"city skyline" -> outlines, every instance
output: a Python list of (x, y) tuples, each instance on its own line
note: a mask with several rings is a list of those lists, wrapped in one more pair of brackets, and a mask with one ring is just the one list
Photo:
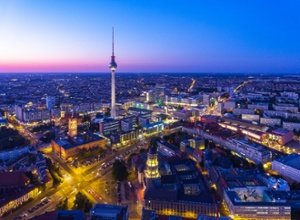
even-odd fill
[(297, 11), (299, 3), (291, 1), (287, 2), (277, 1), (271, 5), (266, 1), (254, 1), (250, 3), (230, 1), (225, 4), (207, 3), (195, 1), (186, 4), (182, 1), (153, 1), (149, 2), (143, 1), (112, 2), (108, 1), (91, 1), (87, 4), (79, 1), (52, 2), (48, 1), (9, 1), (1, 0), (0, 5), (0, 69), (0, 73), (25, 72), (108, 72), (108, 60), (107, 56), (110, 52), (110, 30), (113, 25), (116, 29), (118, 62), (120, 66), (119, 72), (220, 72), (299, 73), (300, 44), (298, 39), (300, 34), (300, 17)]
[(276, 0), (271, 4), (266, 0), (242, 2), (235, 0), (222, 1), (144, 0), (89, 0), (0, 0), (0, 220), (58, 220), (62, 219), (91, 220), (101, 219), (114, 220), (285, 220), (300, 220), (300, 15), (297, 10), (300, 2)]

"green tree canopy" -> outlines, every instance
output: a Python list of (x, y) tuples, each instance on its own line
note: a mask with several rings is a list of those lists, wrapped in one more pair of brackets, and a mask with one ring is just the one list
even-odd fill
[(92, 202), (85, 196), (87, 195), (85, 195), (80, 192), (78, 192), (75, 198), (73, 209), (77, 209), (81, 210), (85, 212), (89, 212), (89, 211), (92, 207)]
[(128, 174), (127, 167), (125, 165), (124, 161), (116, 160), (113, 165), (112, 172), (112, 174), (114, 178), (115, 179), (119, 181), (121, 181), (125, 180), (128, 176), (129, 172)]

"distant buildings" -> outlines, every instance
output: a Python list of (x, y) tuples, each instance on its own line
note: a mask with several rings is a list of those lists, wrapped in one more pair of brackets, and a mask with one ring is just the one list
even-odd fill
[(121, 130), (125, 132), (129, 132), (129, 131), (133, 130), (134, 126), (134, 124), (133, 120), (130, 119), (130, 118), (126, 118), (122, 120), (121, 121)]
[(107, 136), (111, 134), (116, 133), (120, 131), (120, 121), (118, 120), (113, 119), (109, 118), (104, 118), (99, 124), (99, 133), (105, 136)]
[[(146, 153), (134, 157), (139, 182), (142, 186), (146, 177), (143, 219), (155, 220), (164, 219), (219, 219), (220, 207), (210, 189), (215, 189), (222, 203), (233, 219), (291, 219), (294, 209), (299, 208), (300, 192), (291, 190), (287, 182), (300, 182), (299, 155), (295, 154), (300, 152), (300, 145), (295, 136), (300, 128), (299, 95), (300, 84), (294, 79), (284, 80), (265, 77), (263, 78), (198, 76), (188, 77), (177, 75), (148, 74), (141, 77), (134, 74), (119, 77), (115, 83), (115, 73), (117, 66), (113, 52), (110, 63), (111, 75), (89, 75), (92, 77), (72, 76), (61, 76), (45, 80), (32, 76), (0, 80), (0, 88), (4, 88), (0, 95), (1, 107), (25, 124), (39, 124), (64, 114), (63, 120), (53, 120), (58, 125), (62, 125), (61, 135), (51, 142), (53, 152), (63, 159), (78, 157), (81, 150), (87, 150), (104, 148), (109, 139), (114, 147), (127, 146), (141, 139), (171, 133), (176, 128), (191, 135), (175, 142), (157, 141), (157, 152), (153, 147)], [(0, 171), (16, 170), (24, 172), (34, 171), (41, 183), (47, 179), (47, 169), (43, 155), (27, 147), (0, 152)], [(1, 214), (11, 210), (35, 195), (27, 183), (19, 186), (7, 180), (10, 184), (1, 184), (0, 176), (0, 193), (14, 192), (13, 198), (8, 194), (0, 194)], [(111, 205), (98, 204), (90, 212), (91, 219), (112, 219), (123, 220), (128, 219), (128, 207)], [(268, 165), (278, 155), (276, 151), (290, 155), (274, 160), (271, 167), (287, 180), (265, 175), (261, 172), (245, 169), (231, 169), (232, 166), (255, 166), (263, 164)], [(75, 117), (68, 121), (68, 135), (63, 128), (72, 113), (89, 116), (87, 122), (81, 124)], [(82, 219), (82, 213), (67, 211), (54, 213), (55, 218), (67, 216)], [(0, 126), (8, 126), (7, 121), (0, 118)], [(79, 134), (77, 126), (84, 130), (91, 130)], [(99, 135), (92, 134), (97, 128), (99, 122)], [(111, 106), (111, 117), (105, 117), (108, 113)], [(34, 91), (42, 82), (44, 86)], [(31, 163), (31, 155), (37, 160)], [(235, 156), (248, 160), (249, 164)], [(230, 157), (222, 157), (230, 152)], [(89, 117), (93, 123), (90, 127)], [(216, 147), (209, 144), (215, 142)], [(117, 95), (115, 89), (116, 85), (118, 89)], [(46, 97), (42, 94), (52, 94)], [(116, 97), (120, 103), (116, 104)]]
[(73, 137), (77, 136), (78, 132), (77, 133), (78, 119), (76, 118), (70, 118), (68, 121), (68, 136), (73, 138)]
[(15, 107), (15, 111), (17, 119), (21, 121), (26, 123), (30, 123), (38, 121), (45, 121), (50, 119), (50, 112), (47, 108), (43, 107), (31, 106), (29, 107), (17, 105)]
[(280, 126), (281, 124), (281, 119), (279, 118), (261, 117), (260, 119), (260, 123), (264, 125), (273, 126), (271, 127)]
[(144, 135), (147, 136), (158, 134), (164, 130), (164, 126), (163, 122), (154, 122), (147, 124), (144, 126), (143, 127)]
[(47, 96), (46, 99), (46, 106), (48, 110), (50, 110), (54, 108), (56, 103), (56, 101), (55, 97), (51, 96)]
[(164, 103), (165, 95), (166, 88), (165, 85), (161, 84), (156, 84), (154, 88), (153, 95), (153, 101), (158, 104), (161, 105)]
[(143, 133), (141, 129), (137, 129), (133, 130), (125, 132), (120, 132), (119, 137), (120, 135), (120, 143), (124, 145), (133, 141), (137, 141), (138, 139), (142, 137)]
[(258, 143), (279, 151), (286, 152), (287, 148), (285, 145), (293, 140), (293, 133), (287, 129), (279, 128), (271, 128), (267, 126), (255, 124), (248, 121), (236, 118), (222, 117), (218, 123), (221, 127), (231, 130), (233, 132), (242, 134), (249, 139)]
[(272, 159), (272, 155), (271, 151), (261, 145), (258, 144), (253, 142), (252, 143), (243, 139), (233, 139), (230, 141), (234, 144), (230, 145), (233, 147), (229, 149), (243, 157), (252, 161), (257, 164), (263, 164), (271, 161)]
[(199, 105), (200, 103), (200, 98), (197, 94), (197, 96), (190, 97), (187, 95), (174, 95), (172, 96), (166, 96), (165, 99), (165, 105), (182, 106), (195, 107)]

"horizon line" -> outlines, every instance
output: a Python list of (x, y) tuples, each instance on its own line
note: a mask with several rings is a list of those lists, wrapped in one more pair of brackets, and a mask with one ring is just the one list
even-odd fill
[[(300, 74), (300, 72), (214, 72), (206, 71), (208, 72), (192, 71), (185, 71), (187, 72), (179, 71), (143, 71), (139, 72), (133, 71), (124, 71), (122, 72), (118, 72), (118, 74), (180, 74), (178, 73), (185, 74), (256, 74), (288, 74), (295, 75)], [(105, 72), (101, 71), (54, 71), (32, 71), (34, 72), (27, 71), (7, 72), (1, 72), (0, 70), (0, 74), (110, 74), (110, 72), (109, 71)]]

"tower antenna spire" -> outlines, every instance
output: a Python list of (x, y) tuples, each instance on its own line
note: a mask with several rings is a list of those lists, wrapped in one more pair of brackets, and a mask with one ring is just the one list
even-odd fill
[(112, 27), (112, 56), (114, 56), (114, 27)]

